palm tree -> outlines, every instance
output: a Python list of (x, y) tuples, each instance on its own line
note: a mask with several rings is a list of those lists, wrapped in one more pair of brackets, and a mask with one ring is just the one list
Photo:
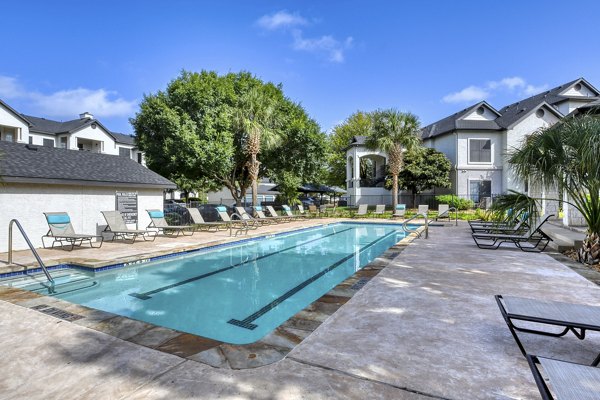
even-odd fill
[(239, 107), (237, 111), (237, 118), (245, 134), (245, 151), (248, 157), (247, 165), (249, 178), (251, 182), (252, 192), (252, 205), (257, 206), (258, 180), (260, 168), (260, 162), (257, 157), (261, 150), (262, 146), (268, 147), (279, 141), (273, 125), (276, 100), (260, 88), (251, 88), (241, 97)]
[(385, 151), (388, 155), (388, 164), (389, 170), (392, 175), (392, 189), (393, 197), (392, 204), (394, 210), (396, 208), (398, 197), (398, 177), (403, 165), (403, 150), (413, 150), (420, 142), (419, 132), (420, 128), (418, 117), (411, 113), (403, 113), (394, 109), (389, 109), (385, 110), (377, 110), (371, 114), (372, 122), (371, 133), (366, 139), (366, 145), (369, 149)]
[[(584, 115), (569, 118), (551, 127), (539, 130), (526, 138), (519, 149), (514, 150), (509, 156), (509, 162), (520, 179), (536, 183), (539, 187), (567, 194), (568, 198), (567, 202), (580, 212), (587, 224), (587, 234), (582, 248), (579, 252), (579, 261), (586, 263), (595, 263), (600, 261), (600, 116)], [(519, 195), (523, 204), (523, 196)], [(559, 201), (563, 199), (549, 199)], [(504, 202), (508, 206), (510, 202)]]

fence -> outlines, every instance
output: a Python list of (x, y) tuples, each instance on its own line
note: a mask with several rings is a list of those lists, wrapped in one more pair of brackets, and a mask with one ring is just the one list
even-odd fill
[[(416, 195), (416, 199), (412, 194), (398, 194), (398, 204), (405, 204), (410, 208), (415, 208), (419, 205), (427, 205), (431, 208), (437, 208), (440, 203), (436, 198), (440, 194), (420, 194)], [(393, 196), (391, 195), (351, 195), (343, 196), (341, 200), (346, 200), (349, 206), (357, 206), (361, 204), (375, 205), (379, 204), (390, 205), (392, 204)], [(492, 194), (487, 196), (471, 195), (459, 195), (456, 197), (463, 199), (471, 200), (473, 203), (473, 208), (489, 209), (493, 203), (494, 199), (500, 194)]]

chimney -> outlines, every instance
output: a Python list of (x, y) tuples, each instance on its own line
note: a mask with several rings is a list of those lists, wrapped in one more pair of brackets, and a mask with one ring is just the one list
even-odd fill
[(86, 111), (80, 114), (79, 115), (80, 119), (94, 119), (94, 115)]

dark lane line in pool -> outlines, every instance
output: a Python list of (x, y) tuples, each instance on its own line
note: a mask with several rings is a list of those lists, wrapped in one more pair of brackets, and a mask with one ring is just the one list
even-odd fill
[[(281, 303), (298, 292), (324, 275), (338, 267), (356, 255), (352, 253), (336, 262), (325, 269), (309, 278), (262, 308), (249, 316), (242, 320), (230, 319), (227, 323), (250, 330), (254, 330), (258, 325), (251, 323), (273, 309)], [(368, 244), (359, 250), (359, 254), (364, 251), (392, 235), (397, 233), (395, 230), (386, 235)]]
[(216, 274), (227, 271), (246, 264), (250, 262), (256, 261), (287, 251), (297, 248), (302, 246), (328, 237), (346, 232), (354, 228), (348, 228), (337, 232), (334, 232), (318, 238), (307, 241), (303, 243), (280, 250), (276, 252), (263, 255), (253, 259), (244, 261), (236, 264), (203, 274), (178, 282), (143, 293), (131, 293), (128, 295), (143, 300), (151, 299), (151, 295), (199, 280), (203, 279)]

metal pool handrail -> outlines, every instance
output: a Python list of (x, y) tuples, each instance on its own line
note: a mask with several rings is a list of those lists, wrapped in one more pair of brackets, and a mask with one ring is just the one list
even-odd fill
[[(246, 233), (247, 233), (249, 229), (247, 220), (243, 219), (241, 215), (235, 212), (230, 215), (231, 220), (234, 221), (234, 219), (234, 216), (238, 218), (239, 219), (235, 221), (237, 222), (238, 220), (244, 225), (243, 226), (242, 228), (237, 228), (236, 231), (235, 236), (239, 235), (237, 234), (244, 231), (245, 229)], [(230, 236), (232, 236), (233, 227), (233, 223), (232, 221), (229, 225), (230, 229)]]
[(17, 219), (12, 219), (9, 224), (8, 245), (8, 263), (12, 265), (12, 228), (14, 223), (18, 228), (26, 242), (44, 273), (47, 279), (51, 283), (52, 289), (54, 286), (54, 280), (50, 274), (41, 258), (38, 253), (35, 249), (20, 223)]
[(417, 214), (410, 218), (405, 221), (404, 222), (402, 227), (405, 232), (408, 233), (416, 233), (419, 238), (421, 237), (421, 232), (418, 231), (418, 227), (417, 229), (411, 229), (407, 227), (408, 223), (420, 216), (424, 217), (425, 225), (425, 230), (424, 228), (425, 234), (425, 239), (428, 239), (428, 221), (427, 214), (425, 213), (417, 213)]

